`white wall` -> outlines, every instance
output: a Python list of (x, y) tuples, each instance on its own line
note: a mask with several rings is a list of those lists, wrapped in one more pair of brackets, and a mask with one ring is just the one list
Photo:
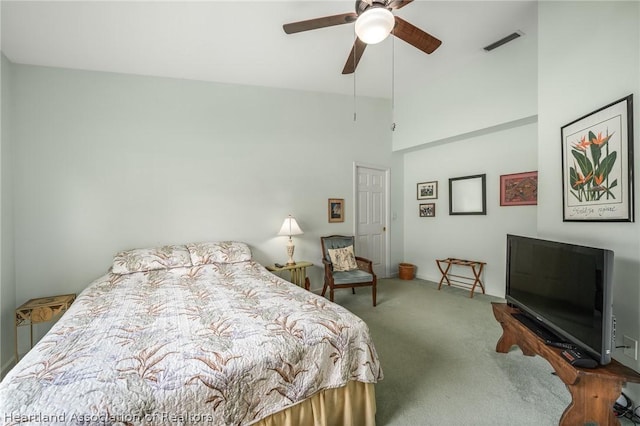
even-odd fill
[[(562, 198), (560, 140), (560, 128), (571, 121), (630, 94), (634, 95), (634, 128), (635, 170), (639, 170), (638, 155), (640, 144), (640, 125), (638, 101), (640, 97), (640, 2), (627, 2), (604, 1), (600, 2), (539, 2), (539, 75), (538, 88), (539, 122), (538, 159), (541, 191), (539, 195), (538, 232), (543, 237), (551, 237), (565, 241), (608, 248), (615, 252), (615, 277), (614, 312), (617, 317), (617, 344), (621, 346), (624, 333), (635, 339), (640, 339), (640, 224), (636, 213), (636, 223), (579, 223), (562, 221)], [(623, 355), (621, 350), (616, 350), (613, 357), (639, 371), (640, 363)], [(640, 385), (629, 385), (635, 403), (640, 401)], [(635, 195), (639, 194), (639, 181), (635, 178)]]
[(0, 120), (1, 124), (0, 135), (0, 265), (0, 340), (1, 344), (0, 357), (0, 377), (4, 374), (9, 366), (13, 357), (13, 345), (6, 342), (13, 342), (14, 331), (16, 290), (15, 285), (13, 247), (14, 241), (13, 237), (12, 166), (11, 144), (9, 137), (9, 128), (11, 122), (9, 114), (9, 102), (11, 98), (11, 72), (10, 65), (4, 55), (0, 53), (0, 89), (1, 93), (0, 100)]
[[(404, 153), (405, 163), (404, 196), (405, 262), (416, 264), (418, 277), (438, 282), (441, 276), (434, 260), (448, 257), (465, 258), (487, 262), (484, 278), (488, 294), (504, 297), (504, 274), (506, 233), (526, 235), (536, 234), (536, 206), (499, 207), (499, 175), (537, 170), (537, 19), (529, 19), (524, 36), (485, 54), (479, 45), (475, 59), (447, 75), (434, 79), (398, 79), (395, 109), (397, 128), (393, 135), (393, 150)], [(487, 215), (448, 216), (448, 178), (487, 174)], [(416, 196), (416, 183), (437, 180), (439, 187), (435, 218), (419, 218)], [(533, 2), (531, 12), (535, 15), (537, 6)]]
[[(500, 175), (537, 170), (537, 127), (535, 121), (530, 120), (515, 127), (509, 127), (489, 133), (444, 144), (431, 144), (424, 148), (405, 154), (404, 210), (405, 214), (405, 261), (417, 265), (417, 277), (438, 282), (441, 275), (434, 260), (450, 257), (477, 260), (486, 262), (483, 281), (488, 294), (504, 298), (505, 286), (505, 245), (507, 233), (536, 236), (536, 206), (517, 206), (501, 207), (499, 201)], [(486, 173), (486, 193), (487, 215), (449, 215), (449, 195), (448, 190), (449, 178), (461, 177)], [(417, 182), (438, 181), (438, 198), (432, 201), (417, 200)], [(432, 218), (418, 217), (418, 205), (427, 202), (436, 202), (436, 216)], [(470, 269), (461, 269), (461, 275), (471, 275)]]
[[(447, 75), (432, 79), (423, 77), (413, 80), (403, 76), (396, 81), (395, 112), (397, 127), (393, 135), (393, 150), (400, 150), (447, 139), (531, 117), (536, 115), (537, 39), (534, 18), (531, 22), (534, 28), (519, 28), (526, 31), (526, 35), (487, 53), (483, 51), (478, 40), (478, 54), (473, 62), (462, 64)], [(530, 12), (536, 14), (534, 3)], [(402, 70), (402, 63), (398, 63), (398, 69)], [(403, 61), (400, 55), (397, 61)]]
[[(194, 241), (233, 239), (249, 242), (256, 259), (264, 264), (285, 260), (286, 237), (275, 236), (286, 216), (293, 213), (306, 234), (295, 237), (296, 259), (320, 263), (320, 235), (353, 232), (353, 161), (392, 168), (391, 191), (401, 190), (402, 173), (391, 151), (389, 101), (377, 99), (359, 99), (358, 120), (353, 122), (352, 97), (242, 86), (13, 65), (12, 94), (15, 125), (12, 129), (14, 148), (16, 303), (21, 303), (32, 297), (80, 291), (92, 280), (105, 272), (117, 250)], [(329, 224), (327, 220), (327, 198), (345, 198), (347, 213), (345, 223)], [(402, 249), (402, 233), (395, 234), (396, 221), (391, 223), (392, 264)], [(313, 288), (322, 288), (320, 267), (310, 271)], [(392, 210), (402, 214), (402, 205), (392, 205)]]

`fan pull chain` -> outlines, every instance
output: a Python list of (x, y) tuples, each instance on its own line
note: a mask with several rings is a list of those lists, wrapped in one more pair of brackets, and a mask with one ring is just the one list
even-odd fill
[(356, 122), (357, 118), (356, 92), (356, 71), (355, 69), (357, 52), (355, 51), (356, 47), (356, 42), (357, 36), (355, 33), (355, 29), (354, 31), (354, 51), (353, 60), (354, 64), (353, 79), (353, 121)]
[(354, 70), (353, 83), (353, 121), (355, 122), (357, 118), (356, 99), (356, 74)]
[[(395, 131), (396, 127), (395, 118), (395, 35), (392, 39), (392, 64), (391, 92), (392, 90), (391, 97), (392, 117), (391, 132)], [(392, 34), (393, 36), (393, 31)]]

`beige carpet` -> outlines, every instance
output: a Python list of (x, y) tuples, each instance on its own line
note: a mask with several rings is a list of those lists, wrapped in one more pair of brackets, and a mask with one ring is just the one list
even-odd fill
[(557, 425), (565, 408), (570, 402), (570, 396), (563, 383), (554, 375), (552, 367), (541, 357), (525, 357), (515, 346), (509, 354), (495, 353), (495, 347), (502, 330), (493, 315), (490, 302), (502, 299), (477, 294), (470, 300), (468, 291), (451, 287), (438, 291), (436, 283), (420, 280), (384, 279), (378, 283), (378, 307), (372, 307), (370, 288), (357, 289), (354, 296), (349, 289), (336, 291), (335, 301), (355, 313), (368, 323), (381, 361), (385, 377), (376, 387), (377, 405), (377, 422), (378, 426), (461, 425)]

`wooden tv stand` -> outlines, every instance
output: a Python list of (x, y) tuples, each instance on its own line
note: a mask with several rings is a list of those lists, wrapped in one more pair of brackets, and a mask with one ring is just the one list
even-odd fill
[(572, 401), (565, 410), (558, 425), (568, 426), (585, 425), (597, 425), (602, 426), (621, 425), (612, 408), (615, 402), (621, 394), (623, 385), (627, 382), (640, 383), (640, 374), (614, 360), (610, 364), (592, 369), (586, 369), (573, 366), (561, 356), (562, 349), (549, 346), (539, 337), (510, 314), (519, 311), (503, 303), (492, 302), (493, 314), (503, 329), (503, 333), (496, 346), (496, 352), (507, 353), (513, 345), (519, 346), (524, 355), (530, 356), (539, 355), (548, 361), (554, 369), (557, 375), (566, 385), (571, 395)]

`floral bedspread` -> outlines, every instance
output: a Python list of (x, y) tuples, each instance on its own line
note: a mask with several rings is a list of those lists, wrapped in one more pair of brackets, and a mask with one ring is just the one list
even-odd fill
[(366, 324), (345, 309), (279, 278), (254, 261), (250, 260), (236, 263), (221, 263), (120, 274), (109, 273), (89, 285), (51, 330), (9, 373), (0, 384), (0, 424), (184, 424), (249, 425), (303, 400), (324, 389), (344, 386), (349, 380), (373, 383), (382, 378), (382, 371)]

